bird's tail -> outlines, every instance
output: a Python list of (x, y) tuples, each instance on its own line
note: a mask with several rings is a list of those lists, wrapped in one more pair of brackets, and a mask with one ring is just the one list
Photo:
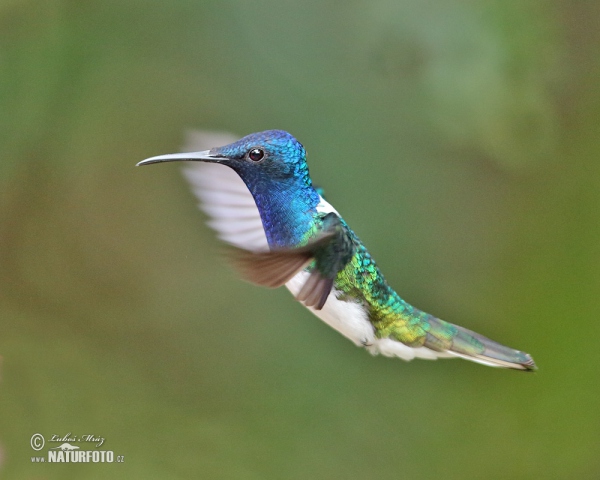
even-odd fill
[(427, 321), (429, 326), (423, 346), (444, 356), (456, 356), (485, 365), (529, 371), (537, 369), (535, 363), (530, 355), (524, 352), (507, 347), (465, 328), (441, 320), (432, 316), (428, 316)]

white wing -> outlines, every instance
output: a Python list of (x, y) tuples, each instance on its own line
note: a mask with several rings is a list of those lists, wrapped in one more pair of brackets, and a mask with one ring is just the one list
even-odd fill
[[(183, 171), (184, 175), (189, 182), (194, 193), (200, 201), (199, 206), (210, 218), (208, 225), (216, 231), (220, 239), (236, 247), (252, 251), (269, 251), (268, 243), (258, 209), (250, 192), (239, 176), (230, 168), (222, 165), (202, 162), (188, 162)], [(229, 134), (213, 132), (193, 131), (186, 134), (186, 141), (183, 151), (198, 151), (207, 149), (217, 145), (232, 143), (238, 138)]]

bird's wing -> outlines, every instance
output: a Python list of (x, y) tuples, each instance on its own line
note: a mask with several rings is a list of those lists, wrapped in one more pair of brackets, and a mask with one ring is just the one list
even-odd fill
[[(199, 206), (210, 218), (208, 225), (216, 231), (220, 239), (238, 248), (254, 252), (262, 252), (270, 250), (258, 209), (250, 192), (240, 177), (231, 168), (218, 164), (199, 162), (189, 162), (182, 171), (190, 184), (194, 193), (200, 201)], [(183, 151), (196, 151), (206, 149), (216, 145), (230, 143), (238, 139), (232, 135), (214, 132), (193, 131), (187, 134)]]
[(322, 216), (319, 234), (305, 246), (299, 248), (274, 250), (269, 252), (259, 252), (239, 251), (236, 256), (236, 263), (244, 279), (256, 284), (267, 287), (275, 288), (285, 284), (302, 270), (309, 266), (310, 274), (297, 294), (296, 299), (317, 310), (322, 309), (331, 291), (338, 272), (344, 268), (354, 253), (354, 247), (339, 216), (333, 212)]

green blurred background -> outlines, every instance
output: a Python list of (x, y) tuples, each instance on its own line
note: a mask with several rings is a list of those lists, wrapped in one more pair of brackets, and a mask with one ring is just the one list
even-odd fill
[[(0, 349), (3, 363), (0, 402), (0, 476), (12, 479), (107, 478), (122, 479), (308, 479), (367, 478), (400, 479), (600, 479), (599, 337), (600, 333), (600, 4), (596, 1), (542, 1), (378, 0), (344, 2), (140, 1), (3, 1), (0, 5)], [(406, 362), (367, 355), (306, 311), (284, 289), (268, 291), (240, 282), (227, 266), (176, 165), (133, 168), (142, 158), (179, 150), (185, 128), (231, 131), (241, 135), (274, 127), (292, 132), (307, 147), (312, 176), (369, 248), (391, 283), (411, 304), (532, 354), (541, 369), (533, 375), (487, 368), (460, 360)], [(31, 464), (30, 435), (94, 434), (107, 438), (103, 448), (125, 456), (125, 464)]]

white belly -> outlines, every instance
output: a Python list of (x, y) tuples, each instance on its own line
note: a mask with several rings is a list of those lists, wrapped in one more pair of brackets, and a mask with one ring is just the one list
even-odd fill
[[(306, 307), (323, 321), (359, 346), (369, 345), (373, 343), (375, 339), (374, 330), (362, 306), (356, 303), (339, 300), (336, 296), (336, 292), (334, 289), (329, 296), (325, 304), (321, 310), (316, 310), (311, 307)], [(286, 287), (296, 297), (309, 275), (309, 272), (301, 271), (286, 283)]]
[[(372, 325), (368, 318), (367, 313), (359, 303), (343, 301), (337, 298), (335, 288), (329, 296), (325, 304), (321, 310), (316, 310), (311, 307), (306, 307), (320, 319), (359, 346), (364, 347), (373, 355), (381, 354), (390, 357), (398, 357), (408, 361), (414, 358), (433, 359), (450, 356), (446, 353), (435, 352), (425, 347), (413, 348), (390, 338), (377, 338)], [(296, 297), (309, 276), (309, 272), (301, 271), (285, 284), (288, 290)]]

